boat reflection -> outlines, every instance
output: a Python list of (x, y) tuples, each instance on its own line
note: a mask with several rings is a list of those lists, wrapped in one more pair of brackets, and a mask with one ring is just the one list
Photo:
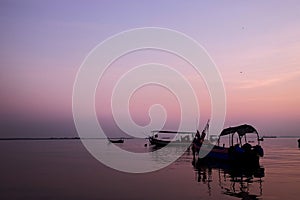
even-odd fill
[(263, 186), (264, 168), (260, 167), (242, 168), (238, 166), (233, 166), (229, 164), (225, 163), (218, 163), (206, 160), (195, 160), (193, 159), (192, 163), (194, 167), (195, 173), (195, 178), (197, 182), (201, 182), (207, 185), (208, 195), (211, 196), (212, 191), (221, 191), (221, 194), (230, 196), (242, 199), (248, 199), (253, 200), (258, 199), (262, 196), (263, 190)]

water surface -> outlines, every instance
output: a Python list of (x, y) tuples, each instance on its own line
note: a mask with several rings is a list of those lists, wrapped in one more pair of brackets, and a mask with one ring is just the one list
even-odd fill
[[(0, 193), (1, 199), (114, 199), (240, 199), (299, 199), (300, 193), (300, 151), (297, 147), (297, 138), (266, 139), (262, 144), (266, 153), (261, 162), (261, 167), (264, 171), (263, 177), (251, 174), (239, 174), (239, 170), (231, 170), (225, 167), (213, 167), (202, 166), (198, 168), (194, 167), (191, 153), (187, 152), (179, 159), (169, 166), (159, 171), (143, 174), (128, 174), (111, 169), (98, 162), (88, 153), (79, 140), (29, 141), (0, 141), (0, 156), (1, 160), (0, 171)], [(122, 148), (137, 152), (144, 152), (152, 150), (150, 146), (144, 147), (146, 140), (126, 140), (124, 144), (120, 144)]]

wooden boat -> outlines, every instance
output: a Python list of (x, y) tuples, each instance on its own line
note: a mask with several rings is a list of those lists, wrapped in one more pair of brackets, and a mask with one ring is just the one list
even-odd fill
[(112, 143), (124, 143), (124, 139), (120, 138), (122, 139), (114, 139), (108, 138), (108, 140)]
[[(254, 127), (250, 125), (245, 124), (239, 126), (226, 128), (220, 133), (216, 146), (210, 143), (206, 143), (197, 144), (194, 139), (193, 146), (194, 150), (193, 151), (194, 154), (197, 153), (200, 155), (206, 155), (204, 159), (213, 159), (221, 161), (226, 161), (245, 164), (246, 165), (251, 164), (255, 165), (259, 164), (259, 160), (264, 154), (263, 149), (260, 145), (260, 140), (259, 135), (257, 131)], [(224, 137), (228, 137), (228, 139), (224, 140)], [(223, 142), (228, 141), (227, 145)], [(222, 145), (219, 144), (223, 140)], [(256, 145), (252, 144), (256, 142)], [(251, 135), (251, 137), (248, 136)]]
[(152, 131), (152, 137), (151, 135), (148, 139), (151, 145), (154, 145), (158, 147), (162, 147), (168, 145), (168, 144), (175, 145), (188, 145), (188, 146), (192, 144), (192, 139), (194, 138), (195, 134), (195, 132), (183, 132), (175, 131), (159, 130), (156, 130)]

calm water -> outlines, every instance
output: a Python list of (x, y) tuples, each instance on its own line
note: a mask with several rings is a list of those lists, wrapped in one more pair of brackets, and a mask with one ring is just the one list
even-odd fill
[[(192, 156), (187, 152), (178, 160), (166, 168), (155, 172), (144, 174), (129, 174), (116, 171), (103, 165), (93, 158), (85, 149), (79, 140), (43, 141), (0, 141), (0, 199), (7, 199), (109, 199), (235, 199), (299, 199), (300, 193), (300, 149), (298, 149), (296, 138), (290, 139), (265, 139), (262, 145), (265, 151), (265, 156), (261, 161), (261, 171), (243, 174), (237, 169), (232, 169), (227, 166), (208, 167), (203, 165), (195, 169), (192, 163)], [(145, 140), (126, 140), (122, 147), (137, 152), (149, 151), (150, 147), (144, 147)]]

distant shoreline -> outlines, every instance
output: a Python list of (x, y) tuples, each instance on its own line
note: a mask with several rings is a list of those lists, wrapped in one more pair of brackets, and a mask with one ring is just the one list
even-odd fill
[[(29, 138), (21, 137), (15, 137), (11, 138), (0, 138), (0, 142), (2, 140), (81, 140), (79, 139), (87, 140), (91, 140), (98, 139), (100, 140), (105, 139), (109, 139), (107, 138), (88, 138), (72, 137), (27, 137)], [(133, 139), (135, 138), (125, 137), (110, 137), (110, 139)]]
[[(7, 141), (28, 140), (82, 140), (100, 140), (107, 139), (108, 141), (108, 138), (89, 138), (71, 137), (6, 137), (8, 138), (3, 137), (5, 138), (0, 138), (0, 141)], [(262, 136), (262, 138), (267, 139), (275, 139), (288, 138), (292, 138), (290, 139), (296, 138), (294, 139), (300, 138), (300, 136)], [(110, 137), (110, 139), (146, 139), (148, 138), (143, 138), (125, 137)]]
[(268, 138), (266, 139), (273, 138), (300, 138), (300, 136), (262, 136), (262, 138)]

